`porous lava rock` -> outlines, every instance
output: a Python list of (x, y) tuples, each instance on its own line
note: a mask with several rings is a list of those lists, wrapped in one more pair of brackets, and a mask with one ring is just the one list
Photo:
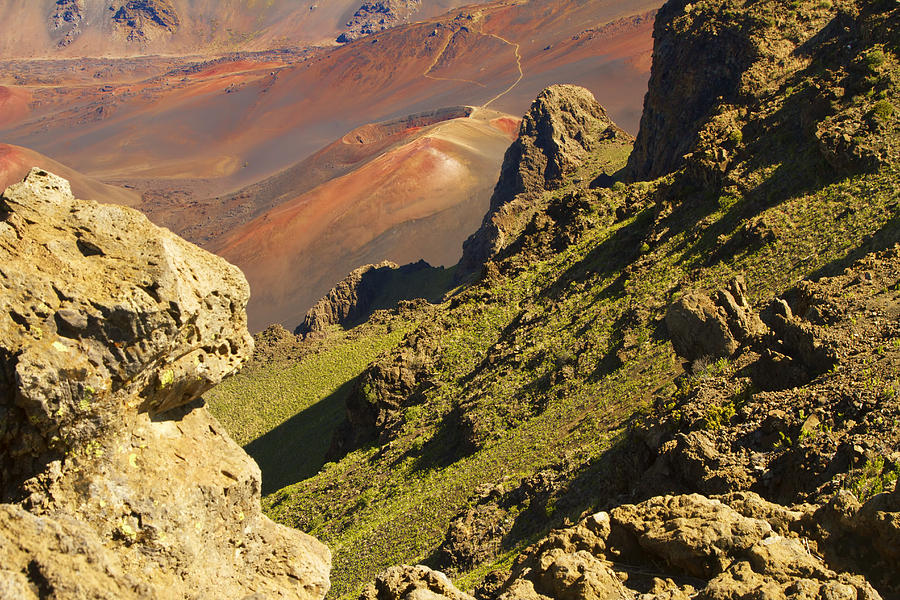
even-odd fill
[(471, 596), (462, 592), (456, 588), (445, 574), (422, 565), (411, 566), (407, 565), (393, 566), (377, 576), (374, 582), (368, 584), (359, 598), (365, 600), (474, 600)]
[[(688, 598), (725, 599), (758, 597), (775, 598), (831, 598), (876, 599), (880, 596), (862, 576), (833, 570), (809, 549), (809, 542), (794, 533), (779, 534), (775, 530), (783, 525), (777, 505), (767, 512), (765, 501), (748, 493), (735, 500), (736, 508), (728, 505), (725, 498), (711, 498), (696, 494), (655, 497), (639, 504), (625, 505), (589, 516), (575, 526), (553, 532), (519, 557), (496, 598), (543, 600), (547, 598), (595, 599), (606, 598)], [(772, 515), (774, 524), (764, 519), (762, 515)]]
[(260, 511), (260, 470), (204, 408), (200, 395), (240, 367), (252, 351), (252, 339), (246, 329), (247, 283), (239, 269), (155, 226), (136, 210), (74, 199), (67, 181), (35, 168), (22, 183), (11, 186), (0, 198), (0, 459), (3, 504), (0, 513), (0, 589), (7, 598), (35, 597), (84, 598), (157, 598), (244, 597), (260, 594), (269, 597), (319, 599), (328, 591), (330, 560), (328, 549), (310, 536), (272, 523)]

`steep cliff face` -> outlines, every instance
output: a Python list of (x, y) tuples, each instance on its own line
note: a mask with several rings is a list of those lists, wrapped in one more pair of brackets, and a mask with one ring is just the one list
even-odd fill
[(23, 183), (12, 186), (0, 197), (0, 307), (0, 492), (6, 504), (0, 505), (0, 587), (15, 597), (96, 598), (242, 597), (256, 593), (280, 597), (319, 599), (327, 592), (330, 557), (327, 549), (307, 535), (274, 524), (259, 512), (260, 470), (207, 412), (199, 396), (241, 366), (253, 349), (244, 311), (250, 291), (239, 269), (157, 227), (131, 209), (74, 199), (67, 181), (34, 168)]
[(714, 106), (737, 101), (744, 71), (757, 57), (756, 47), (746, 32), (756, 24), (746, 12), (734, 11), (729, 19), (713, 21), (691, 17), (693, 5), (686, 0), (666, 3), (658, 12), (654, 27), (654, 48), (649, 87), (645, 99), (640, 128), (627, 168), (627, 175), (633, 179), (652, 179), (670, 172), (682, 165), (682, 157), (696, 145), (701, 123), (710, 117)]
[[(545, 206), (543, 192), (559, 186), (564, 176), (572, 174), (591, 155), (600, 155), (605, 149), (614, 155), (632, 143), (631, 137), (612, 122), (588, 90), (573, 85), (555, 85), (544, 90), (536, 99), (522, 121), (517, 140), (506, 150), (499, 178), (491, 198), (490, 207), (478, 231), (466, 240), (456, 276), (461, 281), (479, 272), (484, 263), (512, 241), (536, 212)], [(615, 158), (609, 166), (614, 171)]]
[(734, 182), (754, 168), (752, 157), (755, 153), (758, 161), (775, 160), (789, 148), (799, 156), (814, 146), (831, 167), (843, 173), (876, 169), (896, 159), (895, 78), (891, 70), (890, 49), (898, 27), (896, 15), (887, 5), (877, 2), (800, 3), (785, 14), (766, 3), (745, 5), (736, 2), (690, 3), (679, 0), (666, 3), (657, 16), (652, 71), (639, 133), (624, 176), (632, 180), (650, 180), (685, 167), (697, 183), (712, 188), (722, 183), (722, 175), (730, 171)]

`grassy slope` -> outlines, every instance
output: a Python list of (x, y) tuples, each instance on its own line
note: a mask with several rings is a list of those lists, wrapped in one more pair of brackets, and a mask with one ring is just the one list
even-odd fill
[(322, 340), (310, 343), (302, 361), (277, 360), (267, 364), (255, 364), (218, 386), (206, 395), (211, 410), (238, 443), (242, 445), (264, 470), (264, 493), (315, 474), (324, 463), (331, 436), (344, 417), (344, 403), (353, 379), (381, 352), (397, 344), (408, 330), (411, 324), (398, 319), (391, 319), (384, 322), (369, 323), (350, 333), (333, 330)]
[[(696, 166), (658, 180), (594, 191), (575, 183), (549, 194), (550, 208), (528, 227), (520, 245), (499, 263), (499, 271), (442, 306), (435, 319), (430, 312), (409, 313), (395, 332), (413, 329), (438, 341), (433, 387), (423, 403), (406, 407), (404, 428), (392, 443), (360, 449), (266, 498), (266, 511), (277, 521), (302, 528), (331, 546), (334, 553), (333, 596), (349, 596), (386, 565), (428, 560), (444, 535), (451, 517), (472, 501), (474, 488), (483, 482), (515, 481), (548, 467), (579, 477), (590, 477), (632, 418), (638, 418), (652, 398), (672, 396), (681, 368), (659, 323), (667, 304), (685, 286), (714, 290), (734, 274), (745, 275), (753, 300), (762, 301), (781, 293), (805, 276), (835, 272), (864, 252), (898, 241), (897, 161), (890, 146), (878, 168), (836, 170), (824, 160), (811, 136), (798, 125), (811, 96), (823, 88), (860, 86), (861, 93), (847, 93), (833, 104), (834, 117), (862, 115), (855, 144), (891, 146), (898, 120), (883, 104), (897, 105), (897, 58), (873, 41), (848, 68), (832, 56), (798, 55), (772, 44), (748, 74), (747, 106), (722, 106), (705, 129)], [(245, 403), (226, 423), (245, 442), (353, 379), (376, 350), (386, 348), (397, 341), (373, 328), (356, 339), (333, 334), (329, 352), (353, 358), (321, 385), (314, 357), (302, 360), (290, 385), (307, 399), (280, 409), (281, 417), (246, 426), (246, 416), (271, 406), (271, 399), (246, 400), (261, 377), (251, 373), (221, 389), (213, 408)], [(840, 8), (823, 2), (793, 2), (791, 11), (779, 12), (780, 2), (761, 2), (747, 9), (760, 41), (789, 31), (794, 48), (822, 31)], [(576, 515), (594, 502), (589, 494), (563, 506), (539, 506), (545, 518), (508, 536), (495, 562), (499, 565), (549, 526)], [(698, 183), (703, 151), (712, 152), (728, 139), (735, 155), (724, 175), (713, 183)], [(692, 19), (727, 19), (737, 2), (696, 3)], [(458, 413), (468, 414), (479, 449), (470, 453), (461, 451)], [(289, 421), (304, 444), (321, 449), (323, 441), (307, 434), (314, 426), (298, 418)], [(473, 585), (493, 564), (457, 576), (464, 587)], [(571, 231), (574, 242), (557, 252), (549, 251), (561, 231)], [(591, 181), (592, 166), (573, 180)], [(276, 467), (262, 460), (265, 477)], [(356, 355), (360, 345), (372, 353)]]

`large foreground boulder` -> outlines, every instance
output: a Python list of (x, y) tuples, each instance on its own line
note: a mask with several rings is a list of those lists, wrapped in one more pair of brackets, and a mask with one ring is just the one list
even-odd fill
[(246, 329), (247, 282), (237, 268), (161, 229), (133, 210), (74, 199), (66, 181), (38, 169), (0, 196), (0, 489), (4, 503), (0, 507), (0, 596), (15, 598), (244, 598), (258, 593), (266, 597), (320, 599), (328, 591), (329, 551), (312, 537), (274, 524), (260, 513), (260, 470), (207, 412), (199, 395), (239, 368), (252, 352), (252, 340)]
[(815, 546), (789, 529), (786, 519), (801, 517), (747, 492), (739, 497), (708, 498), (697, 494), (655, 497), (636, 505), (627, 505), (592, 515), (573, 527), (556, 531), (526, 551), (514, 564), (512, 574), (499, 590), (498, 598), (543, 600), (547, 598), (596, 599), (629, 598), (657, 599), (698, 598), (721, 600), (743, 598), (836, 598), (876, 600), (880, 594), (861, 576), (834, 570), (815, 554)]

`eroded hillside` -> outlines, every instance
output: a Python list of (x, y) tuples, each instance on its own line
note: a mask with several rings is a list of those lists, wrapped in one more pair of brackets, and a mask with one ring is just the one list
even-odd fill
[[(282, 483), (292, 477), (289, 457), (316, 446), (321, 467), (264, 498), (267, 512), (277, 521), (309, 529), (335, 549), (334, 594), (351, 597), (384, 566), (422, 563), (450, 574), (458, 587), (480, 598), (707, 597), (890, 597), (898, 592), (896, 547), (898, 499), (891, 491), (898, 470), (897, 191), (898, 8), (883, 0), (831, 2), (667, 2), (656, 22), (653, 72), (636, 146), (623, 170), (610, 172), (608, 147), (600, 145), (534, 199), (534, 213), (512, 239), (487, 254), (478, 281), (439, 305), (409, 304), (348, 332), (333, 329), (323, 340), (280, 342), (293, 350), (245, 372), (213, 397), (213, 406), (233, 428), (249, 413), (265, 414), (261, 428), (240, 439)], [(294, 386), (307, 386), (302, 366), (354, 348), (390, 348), (361, 373), (357, 360), (288, 416), (265, 412)], [(368, 598), (412, 597), (428, 592), (451, 598), (467, 597), (442, 576), (421, 568), (386, 571), (365, 593)], [(249, 391), (264, 374), (287, 387), (264, 398)], [(306, 417), (327, 410), (331, 418), (314, 432), (303, 424)], [(302, 355), (289, 382), (279, 378), (291, 354)], [(326, 463), (323, 438), (335, 431)]]

